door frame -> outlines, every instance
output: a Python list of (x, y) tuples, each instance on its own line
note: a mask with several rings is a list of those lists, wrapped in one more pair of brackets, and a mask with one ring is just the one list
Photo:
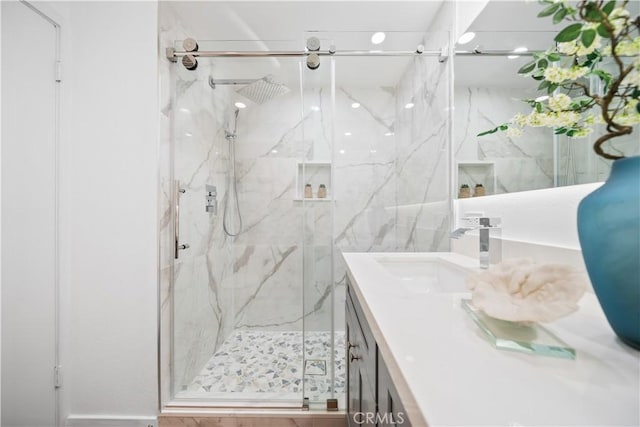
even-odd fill
[(60, 393), (61, 384), (60, 339), (60, 156), (61, 122), (61, 52), (62, 40), (61, 35), (62, 25), (48, 13), (35, 6), (26, 0), (17, 1), (52, 26), (55, 32), (54, 49), (55, 62), (53, 71), (55, 84), (54, 101), (54, 191), (54, 274), (53, 280), (54, 292), (54, 364), (52, 368), (55, 379), (54, 397), (55, 405), (55, 427), (60, 427), (62, 423), (61, 398)]

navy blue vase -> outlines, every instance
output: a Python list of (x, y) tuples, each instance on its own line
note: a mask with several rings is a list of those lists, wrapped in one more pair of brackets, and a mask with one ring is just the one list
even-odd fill
[(636, 349), (640, 349), (640, 156), (617, 160), (613, 163), (610, 175), (606, 183), (581, 201), (578, 208), (578, 233), (584, 259), (590, 279), (597, 297), (612, 328), (622, 341)]

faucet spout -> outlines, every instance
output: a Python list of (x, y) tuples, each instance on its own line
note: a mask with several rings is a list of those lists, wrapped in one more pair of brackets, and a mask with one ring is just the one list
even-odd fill
[(473, 230), (470, 228), (459, 228), (451, 232), (450, 233), (450, 238), (457, 239), (458, 239), (468, 231)]
[(491, 228), (499, 228), (500, 222), (500, 218), (475, 217), (473, 218), (464, 218), (464, 224), (470, 227), (462, 227), (455, 230), (450, 233), (450, 238), (454, 239), (458, 239), (467, 232), (475, 229), (479, 230), (479, 260), (480, 268), (486, 269), (489, 268), (490, 250), (490, 236), (489, 232)]

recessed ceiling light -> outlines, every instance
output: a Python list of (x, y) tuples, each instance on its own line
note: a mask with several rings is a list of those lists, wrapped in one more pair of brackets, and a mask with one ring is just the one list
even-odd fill
[(190, 111), (189, 109), (182, 107), (184, 108), (180, 108), (179, 111), (182, 112), (189, 113)]
[(270, 153), (277, 154), (278, 152), (278, 150), (274, 149), (270, 151), (272, 152)]
[[(515, 49), (512, 51), (515, 53), (523, 53), (528, 51), (528, 48), (524, 47), (519, 47)], [(514, 59), (519, 58), (519, 55), (508, 55), (507, 58), (510, 59)]]
[(545, 95), (535, 98), (535, 101), (538, 102), (542, 102), (550, 98), (549, 97), (548, 95)]
[(473, 32), (465, 32), (458, 40), (458, 44), (464, 44), (468, 43), (475, 38), (476, 34)]
[(371, 42), (374, 44), (380, 44), (385, 40), (386, 36), (387, 35), (383, 32), (377, 32), (373, 34), (371, 38)]
[(313, 105), (309, 108), (313, 111), (320, 111), (320, 107), (316, 105)]
[(377, 150), (373, 149), (369, 151), (371, 152), (369, 153), (373, 154), (377, 153)]
[(345, 132), (344, 135), (346, 136), (350, 136), (353, 134), (350, 132)]
[(383, 135), (386, 136), (394, 136), (394, 132), (387, 132)]
[(185, 136), (190, 137), (192, 136), (192, 133), (191, 132), (187, 132), (186, 131)]
[(240, 109), (242, 109), (246, 108), (246, 104), (245, 104), (241, 102), (235, 102), (234, 106)]
[(338, 151), (340, 152), (338, 153), (342, 154), (345, 154), (345, 150), (343, 149)]
[(357, 102), (355, 102), (351, 104), (351, 107), (355, 109), (359, 108), (361, 104)]
[(408, 102), (410, 103), (405, 104), (405, 109), (410, 109), (414, 107), (416, 105), (412, 102)]

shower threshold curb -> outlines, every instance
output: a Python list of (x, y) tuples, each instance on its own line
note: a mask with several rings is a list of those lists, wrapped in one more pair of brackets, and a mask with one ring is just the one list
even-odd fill
[(345, 411), (338, 411), (330, 412), (325, 410), (313, 409), (306, 411), (299, 409), (266, 409), (230, 408), (185, 408), (183, 409), (172, 409), (164, 410), (158, 417), (158, 427), (184, 427), (188, 426), (209, 427), (283, 427), (287, 426), (306, 427), (345, 427), (347, 423), (347, 415)]

